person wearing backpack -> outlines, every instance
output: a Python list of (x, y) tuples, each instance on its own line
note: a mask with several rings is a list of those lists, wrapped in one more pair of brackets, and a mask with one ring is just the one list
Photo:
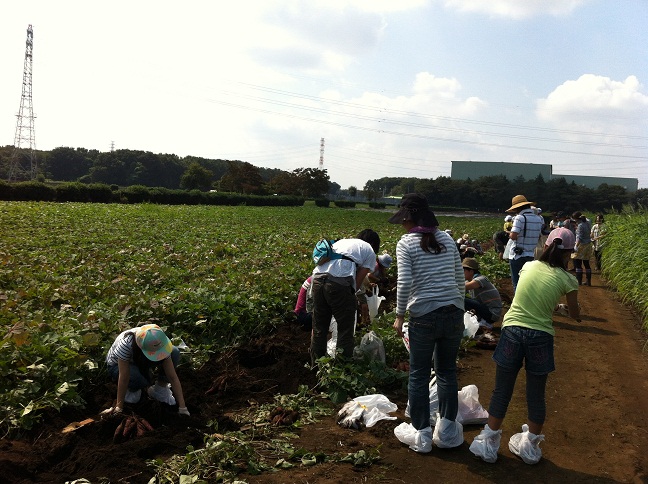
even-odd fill
[(336, 320), (338, 329), (337, 348), (342, 349), (342, 356), (349, 359), (353, 356), (354, 342), (353, 337), (358, 301), (355, 291), (360, 288), (367, 274), (376, 267), (376, 255), (379, 251), (380, 245), (379, 235), (371, 229), (365, 229), (354, 238), (336, 240), (331, 247), (338, 257), (332, 257), (315, 267), (312, 280), (313, 312), (312, 318), (313, 328), (310, 351), (312, 365), (327, 353), (326, 348), (329, 325), (333, 316)]
[(519, 272), (526, 263), (534, 260), (535, 250), (541, 235), (544, 223), (544, 219), (533, 211), (532, 206), (536, 204), (527, 200), (525, 196), (521, 195), (516, 195), (512, 200), (512, 206), (506, 212), (516, 214), (513, 219), (513, 224), (510, 232), (509, 237), (513, 242), (509, 255), (511, 277), (514, 293), (519, 279)]

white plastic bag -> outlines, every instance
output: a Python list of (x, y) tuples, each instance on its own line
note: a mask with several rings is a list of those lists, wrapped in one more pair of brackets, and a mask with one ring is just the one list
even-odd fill
[(378, 313), (378, 309), (382, 301), (386, 299), (385, 297), (379, 296), (379, 289), (376, 284), (372, 289), (372, 296), (366, 296), (368, 307), (370, 319), (372, 321), (377, 317)]
[[(358, 418), (362, 418), (365, 427), (371, 427), (381, 420), (394, 420), (398, 417), (388, 415), (388, 413), (393, 412), (397, 410), (397, 405), (391, 402), (385, 395), (379, 394), (372, 394), (363, 396), (357, 397), (345, 405), (338, 415), (338, 423), (341, 424), (346, 416), (358, 414)], [(364, 409), (364, 412), (358, 412), (360, 408)], [(354, 429), (359, 427), (351, 426)]]
[(431, 426), (419, 431), (417, 431), (410, 423), (403, 422), (394, 429), (394, 433), (399, 441), (409, 446), (410, 449), (420, 453), (426, 453), (431, 451), (432, 447), (432, 437)]
[[(429, 383), (429, 407), (431, 419), (431, 425), (434, 426), (435, 415), (438, 411), (439, 407), (438, 394), (436, 382), (436, 377), (433, 371), (432, 378)], [(410, 412), (409, 401), (408, 402), (405, 411), (405, 416), (408, 417), (410, 416)]]
[(410, 350), (409, 338), (408, 327), (408, 323), (406, 320), (403, 324), (402, 329), (403, 336), (402, 338), (405, 346), (409, 354)]
[(469, 338), (473, 338), (480, 326), (478, 317), (467, 311), (464, 314), (464, 324), (465, 328), (463, 336)]
[(485, 424), (488, 419), (488, 413), (479, 402), (478, 387), (475, 384), (464, 386), (458, 393), (459, 406), (458, 411), (457, 420), (464, 425)]
[[(456, 421), (463, 425), (484, 424), (488, 421), (488, 413), (479, 402), (479, 395), (476, 385), (467, 385), (458, 391), (458, 409)], [(436, 378), (435, 376), (430, 382), (429, 386), (430, 412), (430, 422), (433, 427), (435, 425), (437, 412), (439, 411), (439, 405)], [(410, 416), (409, 400), (405, 412), (406, 417)]]
[(334, 317), (331, 320), (329, 327), (329, 332), (331, 332), (331, 338), (327, 342), (327, 354), (331, 357), (335, 357), (336, 353), (337, 341), (337, 323)]
[(510, 256), (510, 252), (514, 242), (512, 238), (511, 240), (510, 237), (505, 247), (505, 249), (503, 255), (503, 260), (508, 261)]

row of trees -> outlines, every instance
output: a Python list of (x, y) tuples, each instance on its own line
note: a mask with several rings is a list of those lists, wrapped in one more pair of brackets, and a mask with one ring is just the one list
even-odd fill
[[(325, 169), (301, 168), (288, 172), (277, 169), (260, 168), (246, 162), (235, 160), (208, 159), (190, 156), (182, 158), (172, 154), (155, 154), (151, 152), (132, 150), (118, 150), (107, 152), (78, 148), (60, 147), (52, 150), (37, 152), (39, 167), (39, 180), (91, 183), (124, 186), (138, 185), (171, 189), (185, 189), (214, 190), (257, 195), (275, 194), (314, 197), (323, 197), (331, 190), (339, 190), (339, 185), (331, 183)], [(14, 147), (6, 146), (0, 149), (0, 179), (7, 179), (9, 162)]]
[(447, 176), (434, 179), (402, 178), (383, 178), (369, 181), (365, 184), (364, 192), (368, 199), (378, 199), (385, 195), (398, 196), (410, 192), (418, 192), (426, 195), (430, 204), (440, 206), (451, 206), (478, 210), (503, 211), (510, 206), (511, 198), (517, 194), (523, 194), (545, 211), (555, 212), (562, 211), (570, 213), (576, 210), (603, 211), (613, 209), (620, 209), (627, 204), (648, 206), (648, 190), (644, 189), (631, 193), (621, 186), (603, 184), (594, 189), (567, 182), (562, 178), (545, 181), (541, 175), (529, 181), (521, 177), (510, 180), (504, 176), (481, 177), (475, 180), (453, 180)]
[[(39, 151), (39, 180), (66, 181), (115, 185), (123, 187), (135, 185), (173, 189), (232, 192), (249, 195), (288, 195), (308, 198), (347, 197), (355, 200), (357, 196), (370, 200), (416, 191), (425, 194), (432, 205), (472, 209), (501, 211), (508, 207), (512, 196), (521, 193), (547, 211), (565, 211), (582, 210), (601, 211), (613, 208), (620, 208), (626, 203), (647, 205), (648, 195), (645, 189), (630, 194), (621, 186), (602, 184), (596, 190), (566, 182), (564, 178), (547, 181), (540, 175), (531, 181), (520, 177), (510, 180), (504, 176), (481, 177), (475, 180), (453, 180), (447, 176), (434, 179), (390, 177), (367, 181), (361, 194), (354, 186), (342, 191), (337, 183), (331, 182), (326, 171), (313, 168), (301, 168), (288, 172), (276, 169), (260, 168), (246, 162), (234, 160), (208, 159), (190, 156), (182, 158), (172, 154), (162, 154), (133, 150), (119, 150), (108, 152), (78, 148), (60, 147), (50, 151)], [(9, 160), (14, 147), (6, 146), (0, 149), (0, 179), (7, 179)]]

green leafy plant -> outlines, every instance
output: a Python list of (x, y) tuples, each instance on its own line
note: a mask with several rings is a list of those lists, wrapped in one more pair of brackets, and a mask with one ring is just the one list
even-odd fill
[(382, 362), (365, 357), (359, 359), (347, 360), (326, 356), (317, 360), (318, 387), (335, 403), (342, 403), (355, 397), (369, 394), (380, 393), (397, 390), (401, 390), (405, 387), (408, 374), (388, 367)]

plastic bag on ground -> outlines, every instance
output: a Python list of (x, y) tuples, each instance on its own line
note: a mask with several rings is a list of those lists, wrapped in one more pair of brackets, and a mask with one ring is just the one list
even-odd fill
[(372, 323), (378, 314), (378, 309), (382, 301), (386, 299), (385, 297), (379, 296), (379, 290), (377, 285), (372, 288), (372, 296), (366, 296), (366, 299), (368, 307), (370, 319)]
[(489, 414), (482, 406), (479, 401), (479, 395), (477, 386), (473, 384), (465, 386), (458, 392), (459, 407), (458, 411), (457, 420), (464, 425), (483, 424), (487, 422)]
[(374, 331), (370, 331), (364, 335), (361, 340), (360, 345), (355, 348), (354, 352), (360, 356), (366, 354), (373, 360), (378, 360), (385, 364), (386, 360), (385, 350), (383, 342)]
[[(464, 425), (468, 425), (485, 424), (488, 419), (488, 413), (479, 402), (478, 388), (474, 385), (466, 385), (458, 393), (458, 409), (456, 421)], [(433, 378), (430, 382), (429, 389), (430, 407), (430, 422), (433, 427), (436, 421), (436, 416), (439, 409), (439, 405), (436, 378)], [(410, 416), (409, 400), (405, 412), (406, 417)]]
[(364, 426), (371, 427), (381, 420), (395, 420), (397, 417), (388, 415), (388, 413), (393, 412), (397, 410), (397, 405), (393, 403), (385, 396), (381, 394), (372, 394), (369, 395), (357, 397), (344, 405), (338, 414), (338, 422), (341, 426), (343, 421), (350, 416), (357, 415), (361, 417)]

